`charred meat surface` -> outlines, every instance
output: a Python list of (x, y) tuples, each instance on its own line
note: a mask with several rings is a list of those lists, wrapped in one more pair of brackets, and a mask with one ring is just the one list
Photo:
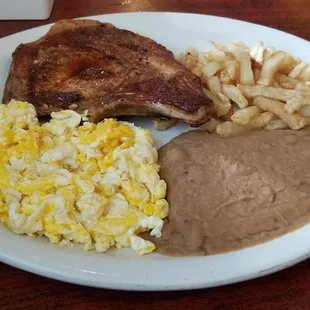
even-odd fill
[(35, 105), (39, 116), (48, 115), (52, 112), (64, 109), (73, 109), (82, 114), (87, 109), (91, 121), (99, 121), (106, 117), (112, 117), (124, 115), (153, 115), (164, 116), (181, 120), (197, 127), (208, 120), (208, 110), (212, 101), (204, 95), (200, 80), (175, 59), (173, 54), (164, 47), (150, 39), (133, 33), (129, 31), (119, 29), (110, 24), (89, 20), (63, 20), (56, 23), (45, 36), (35, 42), (19, 45), (13, 54), (13, 59), (4, 93), (3, 103), (7, 103), (12, 99), (25, 100)]

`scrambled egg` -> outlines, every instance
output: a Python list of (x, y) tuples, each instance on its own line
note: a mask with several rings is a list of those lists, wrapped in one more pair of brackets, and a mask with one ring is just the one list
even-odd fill
[(151, 252), (156, 248), (154, 244), (137, 236), (140, 232), (149, 231), (152, 236), (160, 237), (164, 219), (168, 214), (169, 207), (166, 199), (166, 183), (160, 179), (158, 172), (157, 155), (150, 132), (126, 122), (118, 122), (111, 118), (97, 124), (86, 122), (81, 126), (81, 116), (75, 112), (70, 110), (52, 113), (50, 122), (39, 124), (34, 106), (26, 102), (12, 100), (8, 105), (0, 105), (0, 220), (16, 233), (32, 236), (45, 236), (53, 243), (58, 243), (62, 246), (77, 243), (83, 244), (85, 250), (94, 249), (99, 252), (107, 251), (111, 247), (131, 247), (140, 255)]

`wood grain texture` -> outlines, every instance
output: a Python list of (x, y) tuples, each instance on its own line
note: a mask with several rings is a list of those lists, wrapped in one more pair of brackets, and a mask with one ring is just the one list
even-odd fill
[(0, 268), (0, 310), (49, 309), (95, 309), (122, 310), (126, 309), (135, 310), (169, 310), (209, 309), (216, 310), (273, 310), (277, 309), (286, 310), (310, 310), (310, 265), (308, 260), (287, 270), (255, 280), (224, 287), (205, 290), (174, 292), (143, 293), (114, 291), (89, 288), (55, 281), (27, 273), (2, 264)]
[(168, 11), (198, 13), (222, 16), (244, 20), (280, 29), (297, 35), (306, 39), (310, 39), (310, 18), (309, 14), (310, 8), (310, 1), (308, 0), (239, 0), (102, 0), (55, 0), (54, 7), (50, 19), (46, 21), (0, 21), (0, 37), (8, 35), (19, 31), (38, 26), (64, 18), (70, 18), (108, 13), (126, 12), (135, 11)]
[[(310, 310), (310, 264), (308, 260), (284, 271), (252, 281), (219, 288), (189, 292), (145, 293), (135, 293), (94, 289), (59, 282), (41, 277), (0, 264), (0, 310), (31, 309), (101, 309), (118, 310), (129, 309), (138, 310), (142, 309), (155, 310), (177, 309), (252, 310)], [(54, 8), (50, 19), (45, 21), (0, 21), (0, 37), (55, 21), (62, 18), (69, 18), (108, 13), (136, 11), (170, 11), (209, 14), (246, 20), (280, 29), (310, 40), (310, 0), (304, 0), (189, 0), (55, 0)]]

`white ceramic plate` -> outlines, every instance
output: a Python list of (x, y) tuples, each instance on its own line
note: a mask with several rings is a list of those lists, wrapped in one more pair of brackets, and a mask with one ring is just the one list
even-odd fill
[[(217, 286), (242, 281), (271, 273), (292, 265), (309, 257), (310, 253), (310, 225), (268, 243), (250, 248), (225, 254), (202, 257), (194, 257), (174, 258), (153, 254), (141, 257), (136, 256), (133, 251), (127, 249), (116, 252), (111, 251), (105, 254), (100, 254), (93, 252), (84, 252), (80, 247), (70, 248), (64, 248), (48, 243), (46, 239), (40, 238), (33, 239), (23, 236), (18, 236), (8, 231), (5, 227), (0, 225), (0, 260), (5, 263), (44, 276), (64, 281), (85, 285), (106, 288), (133, 290), (172, 290), (202, 288)], [(310, 62), (310, 43), (294, 36), (272, 29), (244, 22), (217, 17), (187, 14), (163, 13), (132, 13), (124, 14), (107, 15), (91, 17), (101, 21), (110, 22), (121, 28), (125, 28), (147, 36), (159, 42), (174, 52), (180, 52), (191, 46), (201, 49), (209, 48), (209, 40), (226, 43), (232, 40), (241, 40), (251, 44), (258, 40), (264, 40), (266, 44), (289, 51), (294, 55)], [(44, 35), (51, 26), (44, 26), (7, 37), (0, 40), (0, 93), (1, 95), (11, 59), (11, 54), (18, 44), (34, 40)], [(153, 132), (158, 147), (188, 128), (184, 125), (180, 125), (164, 133)], [(138, 119), (135, 124), (150, 128), (150, 121)]]

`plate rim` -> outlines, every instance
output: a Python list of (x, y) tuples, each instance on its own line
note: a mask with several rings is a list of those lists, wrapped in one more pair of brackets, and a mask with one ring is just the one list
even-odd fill
[(195, 290), (213, 288), (240, 283), (260, 278), (286, 269), (304, 261), (310, 258), (310, 251), (309, 253), (301, 256), (284, 264), (280, 264), (264, 270), (258, 273), (254, 271), (244, 276), (234, 277), (233, 279), (220, 281), (208, 284), (202, 282), (193, 284), (194, 283), (183, 283), (166, 287), (162, 285), (157, 285), (150, 283), (141, 285), (137, 284), (123, 282), (102, 281), (104, 282), (96, 281), (90, 279), (86, 280), (82, 277), (77, 275), (66, 273), (68, 274), (62, 274), (58, 271), (53, 271), (53, 269), (43, 268), (33, 266), (31, 263), (24, 263), (15, 259), (6, 258), (5, 255), (0, 254), (0, 262), (29, 273), (46, 278), (72, 284), (96, 288), (116, 290), (142, 292), (158, 292)]

